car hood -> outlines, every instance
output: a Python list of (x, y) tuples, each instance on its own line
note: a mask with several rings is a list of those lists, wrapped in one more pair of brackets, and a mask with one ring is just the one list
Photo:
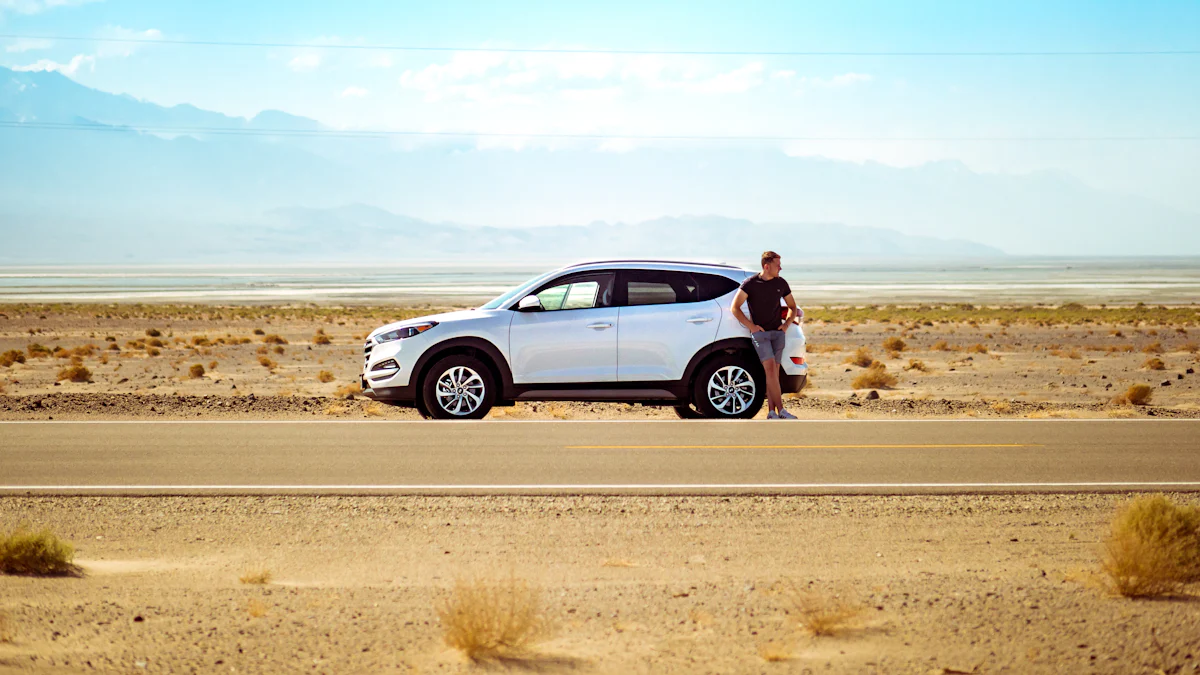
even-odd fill
[(372, 338), (377, 334), (403, 327), (435, 320), (438, 324), (465, 322), (487, 319), (491, 319), (501, 312), (505, 312), (509, 310), (490, 310), (468, 309), (405, 319), (401, 321), (393, 322), (380, 327), (372, 331), (368, 337)]

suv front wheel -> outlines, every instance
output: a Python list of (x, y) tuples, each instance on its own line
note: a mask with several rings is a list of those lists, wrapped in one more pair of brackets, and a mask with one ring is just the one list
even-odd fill
[(491, 409), (495, 400), (495, 384), (489, 368), (479, 359), (463, 354), (449, 356), (435, 363), (428, 371), (422, 383), (420, 411), (432, 419), (482, 419)]
[(737, 354), (728, 354), (711, 360), (700, 368), (693, 384), (692, 399), (698, 412), (705, 418), (726, 419), (748, 419), (754, 417), (762, 407), (765, 396), (765, 377), (762, 367)]

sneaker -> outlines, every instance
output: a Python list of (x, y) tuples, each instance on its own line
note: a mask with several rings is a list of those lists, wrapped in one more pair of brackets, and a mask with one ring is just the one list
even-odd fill
[(767, 419), (780, 419), (779, 415), (774, 411), (769, 411), (767, 417)]
[(799, 419), (785, 409), (778, 413), (778, 419), (794, 420)]

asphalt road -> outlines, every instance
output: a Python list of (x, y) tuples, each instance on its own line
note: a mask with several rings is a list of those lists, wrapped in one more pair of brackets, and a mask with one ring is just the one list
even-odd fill
[(655, 494), (846, 493), (880, 494), (1164, 490), (1200, 490), (1200, 420), (1161, 420), (854, 421), (718, 422), (688, 421), (606, 422), (0, 422), (0, 494), (558, 494), (647, 493)]

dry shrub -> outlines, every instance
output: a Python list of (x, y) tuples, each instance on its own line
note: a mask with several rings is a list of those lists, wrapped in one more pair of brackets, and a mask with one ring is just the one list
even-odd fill
[(923, 361), (916, 359), (910, 359), (908, 363), (904, 368), (905, 371), (910, 371), (914, 370), (925, 373), (929, 372), (929, 368)]
[(268, 347), (264, 346), (261, 346), (256, 349), (256, 354), (263, 355), (270, 353)]
[(1055, 349), (1050, 351), (1051, 355), (1062, 358), (1075, 359), (1081, 359), (1082, 357), (1077, 349), (1071, 348), (1073, 349), (1067, 350)]
[(289, 342), (278, 334), (271, 334), (263, 337), (262, 342), (266, 344), (270, 344), (285, 345)]
[(1150, 370), (1165, 370), (1166, 366), (1163, 360), (1157, 357), (1153, 357), (1148, 359), (1143, 363), (1142, 368)]
[(875, 360), (869, 349), (866, 347), (861, 347), (857, 349), (852, 357), (848, 357), (845, 362), (865, 368), (870, 367)]
[(208, 346), (212, 344), (209, 338), (205, 335), (198, 336), (194, 336), (190, 341), (193, 346)]
[(194, 379), (203, 377), (205, 373), (205, 369), (203, 365), (199, 364), (193, 364), (189, 369), (188, 373), (190, 378)]
[(368, 416), (383, 416), (383, 408), (378, 402), (372, 402), (366, 406), (364, 413)]
[(328, 345), (332, 343), (331, 337), (320, 332), (314, 336), (312, 342), (316, 345)]
[(81, 365), (75, 364), (59, 370), (56, 378), (58, 381), (67, 380), (74, 382), (91, 382), (92, 373), (87, 368)]
[(1160, 354), (1164, 352), (1161, 342), (1156, 341), (1142, 348), (1141, 352), (1148, 354)]
[(259, 336), (265, 335), (265, 332), (260, 328), (256, 328), (252, 331), (254, 335)]
[(247, 612), (251, 618), (260, 618), (266, 615), (268, 610), (267, 606), (261, 600), (255, 599), (250, 599), (247, 604)]
[(162, 333), (158, 329), (154, 328), (150, 328), (145, 331), (146, 336), (153, 338), (157, 338), (161, 337)]
[(1112, 522), (1106, 542), (1102, 570), (1108, 577), (1112, 590), (1126, 597), (1148, 597), (1181, 591), (1185, 585), (1200, 582), (1200, 507), (1177, 505), (1162, 494), (1139, 497), (1120, 509)]
[(340, 402), (334, 402), (327, 406), (324, 412), (327, 415), (340, 415), (348, 412), (348, 407), (344, 404)]
[(805, 348), (808, 353), (817, 353), (838, 352), (842, 350), (842, 346), (838, 344), (806, 344)]
[(261, 569), (257, 570), (251, 570), (246, 572), (239, 577), (239, 581), (243, 584), (258, 585), (264, 585), (270, 583), (273, 575), (271, 571), (267, 569)]
[(284, 355), (285, 351), (284, 347), (276, 345), (272, 350), (275, 354), (280, 355)]
[(790, 603), (789, 613), (793, 615), (798, 624), (814, 636), (834, 636), (856, 627), (866, 608), (862, 605), (848, 601), (836, 595), (826, 596), (809, 591), (798, 589), (790, 583), (783, 593)]
[(149, 357), (155, 357), (161, 355), (161, 350), (153, 347), (147, 347), (146, 352)]
[(1181, 351), (1194, 354), (1200, 351), (1200, 346), (1195, 342), (1189, 342), (1181, 346)]
[(15, 627), (14, 623), (6, 612), (0, 611), (0, 644), (12, 643), (15, 639), (16, 635)]
[(270, 370), (274, 370), (278, 367), (278, 363), (266, 356), (259, 356), (258, 363), (262, 366)]
[(84, 358), (93, 356), (94, 352), (100, 348), (93, 344), (88, 344), (77, 347), (72, 350), (72, 354), (77, 357)]
[(335, 392), (336, 395), (341, 396), (352, 396), (361, 394), (361, 387), (360, 383), (351, 383), (338, 388)]
[(511, 577), (501, 581), (477, 580), (458, 580), (450, 594), (437, 605), (436, 610), (444, 631), (443, 638), (446, 645), (459, 651), (475, 662), (529, 656), (537, 643), (549, 637), (552, 631), (552, 626), (542, 606), (539, 591), (524, 580)]
[(893, 387), (899, 381), (896, 377), (886, 371), (886, 366), (880, 362), (876, 361), (865, 371), (853, 379), (851, 385), (853, 389), (885, 389)]
[(1149, 385), (1143, 384), (1136, 384), (1129, 387), (1125, 394), (1119, 397), (1117, 402), (1135, 405), (1148, 405), (1152, 397), (1153, 389)]
[(115, 343), (110, 343), (107, 348), (110, 351), (117, 351), (117, 352), (121, 351), (121, 349), (119, 345), (118, 345), (114, 342)]
[(9, 350), (0, 355), (0, 367), (10, 367), (17, 362), (22, 364), (26, 362), (25, 354), (17, 350)]
[(601, 566), (603, 567), (630, 568), (640, 567), (639, 563), (626, 559), (611, 558), (604, 561)]
[(988, 349), (984, 344), (978, 343), (967, 348), (967, 352), (974, 353), (984, 354), (988, 353)]
[(1006, 414), (1012, 412), (1012, 406), (1010, 402), (1006, 401), (994, 401), (991, 405), (992, 410), (1000, 414)]
[(0, 539), (0, 573), (25, 575), (58, 576), (78, 574), (78, 568), (73, 564), (74, 548), (70, 543), (60, 539), (48, 529), (33, 532), (23, 527), (18, 528)]
[(331, 371), (327, 370), (320, 370), (317, 376), (318, 381), (322, 383), (327, 383), (331, 382), (335, 379)]
[(947, 341), (943, 340), (939, 340), (932, 345), (932, 351), (953, 351), (954, 349)]
[(899, 337), (895, 336), (891, 336), (884, 339), (881, 346), (888, 352), (902, 352), (908, 347), (905, 341)]
[(36, 359), (39, 358), (46, 358), (52, 356), (52, 350), (38, 343), (34, 343), (27, 345), (27, 352), (30, 358)]

